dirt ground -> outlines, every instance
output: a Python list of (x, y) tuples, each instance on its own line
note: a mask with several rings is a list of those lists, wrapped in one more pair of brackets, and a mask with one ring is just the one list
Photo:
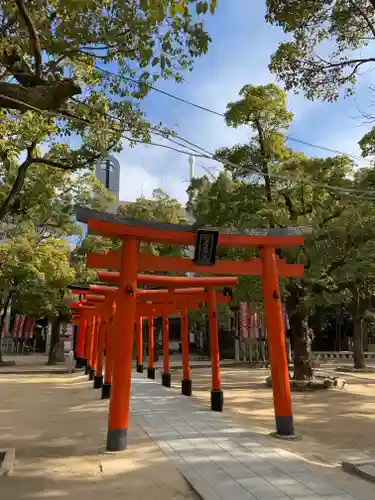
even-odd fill
[(169, 500), (192, 500), (196, 498), (178, 472), (172, 468), (167, 459), (137, 425), (133, 421), (130, 430), (130, 446), (127, 451), (117, 455), (99, 453), (105, 442), (108, 402), (102, 402), (98, 391), (92, 390), (87, 381), (87, 377), (78, 375), (46, 374), (43, 366), (39, 372), (35, 363), (32, 368), (33, 374), (12, 373), (0, 374), (0, 448), (16, 448), (15, 468), (9, 477), (0, 477), (0, 498), (13, 500), (51, 498), (68, 498), (72, 500), (93, 500), (129, 498), (133, 500), (156, 500), (162, 498)]
[[(320, 371), (344, 378), (347, 382), (346, 390), (336, 390), (309, 392), (293, 392), (292, 397), (296, 431), (303, 436), (301, 441), (288, 444), (283, 442), (282, 446), (312, 459), (331, 463), (350, 458), (375, 457), (375, 373), (358, 374), (338, 373), (334, 370), (338, 367), (333, 364), (322, 365)], [(272, 390), (265, 386), (265, 379), (270, 373), (268, 369), (251, 369), (247, 367), (222, 367), (222, 389), (224, 393), (224, 412), (228, 411), (240, 417), (244, 423), (250, 424), (263, 433), (274, 430), (274, 416)], [(193, 396), (206, 405), (210, 403), (211, 373), (209, 368), (192, 368)], [(175, 390), (180, 390), (181, 370), (172, 370), (172, 383)]]

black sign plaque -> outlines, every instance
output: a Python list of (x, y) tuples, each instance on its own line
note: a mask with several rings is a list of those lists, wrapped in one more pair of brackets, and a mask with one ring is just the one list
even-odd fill
[(214, 265), (216, 261), (216, 253), (219, 235), (219, 231), (215, 230), (208, 230), (202, 229), (197, 231), (197, 235), (194, 258), (193, 260), (195, 264), (200, 265)]

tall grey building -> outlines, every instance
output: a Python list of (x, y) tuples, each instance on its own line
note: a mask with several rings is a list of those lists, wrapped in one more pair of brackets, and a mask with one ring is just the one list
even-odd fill
[(105, 186), (111, 196), (115, 197), (115, 202), (110, 204), (107, 209), (108, 212), (115, 212), (119, 203), (120, 181), (120, 165), (118, 161), (115, 157), (108, 155), (100, 160), (95, 167), (95, 175), (98, 180)]

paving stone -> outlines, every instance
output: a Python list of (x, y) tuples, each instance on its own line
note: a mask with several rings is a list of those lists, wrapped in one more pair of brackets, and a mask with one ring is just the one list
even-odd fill
[(331, 471), (329, 476), (319, 473), (319, 467), (309, 463), (292, 453), (280, 448), (271, 448), (268, 441), (245, 428), (232, 424), (231, 418), (218, 414), (212, 413), (173, 391), (167, 390), (155, 382), (150, 382), (135, 373), (132, 398), (132, 416), (143, 428), (204, 500), (375, 500), (375, 494), (359, 494), (351, 488), (351, 484), (341, 480)]
[[(241, 464), (234, 456), (228, 453), (226, 457), (225, 458), (221, 457), (217, 460), (217, 462), (220, 466), (227, 465), (229, 466), (235, 464)], [(214, 460), (216, 461), (215, 458)]]
[(197, 492), (199, 496), (205, 500), (223, 500), (202, 478), (199, 474), (193, 470), (188, 466), (182, 466), (178, 468), (178, 469), (188, 482), (193, 489)]
[(238, 482), (254, 496), (258, 500), (289, 500), (288, 496), (282, 492), (277, 488), (262, 478), (256, 477), (254, 478), (244, 479), (240, 479)]
[(238, 480), (241, 479), (256, 477), (256, 473), (242, 464), (234, 464), (232, 465), (220, 464), (220, 467), (228, 474), (234, 479)]
[(231, 458), (235, 458), (233, 456), (226, 452), (222, 450), (220, 451), (222, 452), (213, 452), (209, 451), (206, 453), (210, 460), (216, 462), (219, 466), (222, 462), (223, 463), (229, 462)]
[(290, 486), (298, 484), (298, 481), (297, 481), (288, 475), (283, 473), (280, 473), (276, 475), (275, 474), (262, 476), (265, 479), (272, 484), (277, 487), (282, 486)]
[[(237, 492), (241, 492), (242, 488), (240, 484), (225, 472), (220, 469), (220, 470), (204, 472), (204, 479), (212, 489), (218, 493), (222, 498), (229, 498), (230, 489), (232, 497), (236, 490)], [(202, 472), (197, 472), (202, 476), (203, 476)]]
[(289, 475), (299, 482), (313, 491), (318, 494), (323, 496), (334, 495), (338, 495), (344, 493), (343, 491), (334, 485), (322, 479), (316, 475), (309, 472), (305, 472), (301, 473), (292, 473)]
[(305, 500), (305, 497), (316, 495), (318, 495), (314, 491), (308, 488), (300, 483), (296, 484), (290, 485), (278, 485), (277, 488), (288, 496), (293, 499), (293, 500), (297, 498), (299, 500), (303, 498)]
[(375, 464), (371, 464), (365, 465), (367, 464), (363, 465), (355, 466), (354, 470), (357, 474), (362, 476), (366, 478), (366, 479), (370, 481), (375, 482)]
[(251, 465), (249, 466), (252, 471), (257, 475), (268, 480), (267, 478), (270, 477), (276, 477), (280, 476), (291, 477), (289, 476), (288, 476), (277, 468), (266, 464), (265, 465), (257, 466)]
[(195, 470), (199, 473), (205, 473), (213, 472), (221, 470), (219, 466), (214, 462), (207, 457), (189, 455), (185, 453), (180, 453), (179, 456)]
[(325, 500), (357, 500), (357, 498), (347, 493), (341, 493), (343, 494), (336, 495), (332, 495), (323, 497), (324, 499)]
[(244, 488), (234, 479), (230, 478), (230, 479), (221, 480), (217, 480), (213, 483), (210, 483), (211, 488), (213, 488), (223, 499), (230, 498), (234, 500), (243, 499), (252, 499), (256, 500), (257, 498), (253, 493), (248, 491)]
[(187, 451), (194, 448), (190, 441), (186, 439), (181, 438), (179, 439), (167, 439), (166, 441), (174, 450), (179, 451)]
[(287, 473), (291, 473), (306, 472), (306, 470), (301, 464), (297, 463), (293, 463), (288, 461), (288, 462), (278, 464), (277, 467), (282, 471)]

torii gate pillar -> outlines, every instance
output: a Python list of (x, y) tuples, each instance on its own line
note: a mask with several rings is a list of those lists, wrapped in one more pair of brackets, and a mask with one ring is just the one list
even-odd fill
[(120, 275), (120, 291), (116, 307), (117, 315), (117, 327), (115, 331), (113, 377), (112, 382), (106, 447), (108, 451), (121, 451), (127, 448), (127, 440), (129, 419), (132, 365), (132, 358), (134, 335), (134, 323), (136, 315), (136, 297), (139, 243), (136, 238), (125, 237), (122, 244), (122, 263)]

